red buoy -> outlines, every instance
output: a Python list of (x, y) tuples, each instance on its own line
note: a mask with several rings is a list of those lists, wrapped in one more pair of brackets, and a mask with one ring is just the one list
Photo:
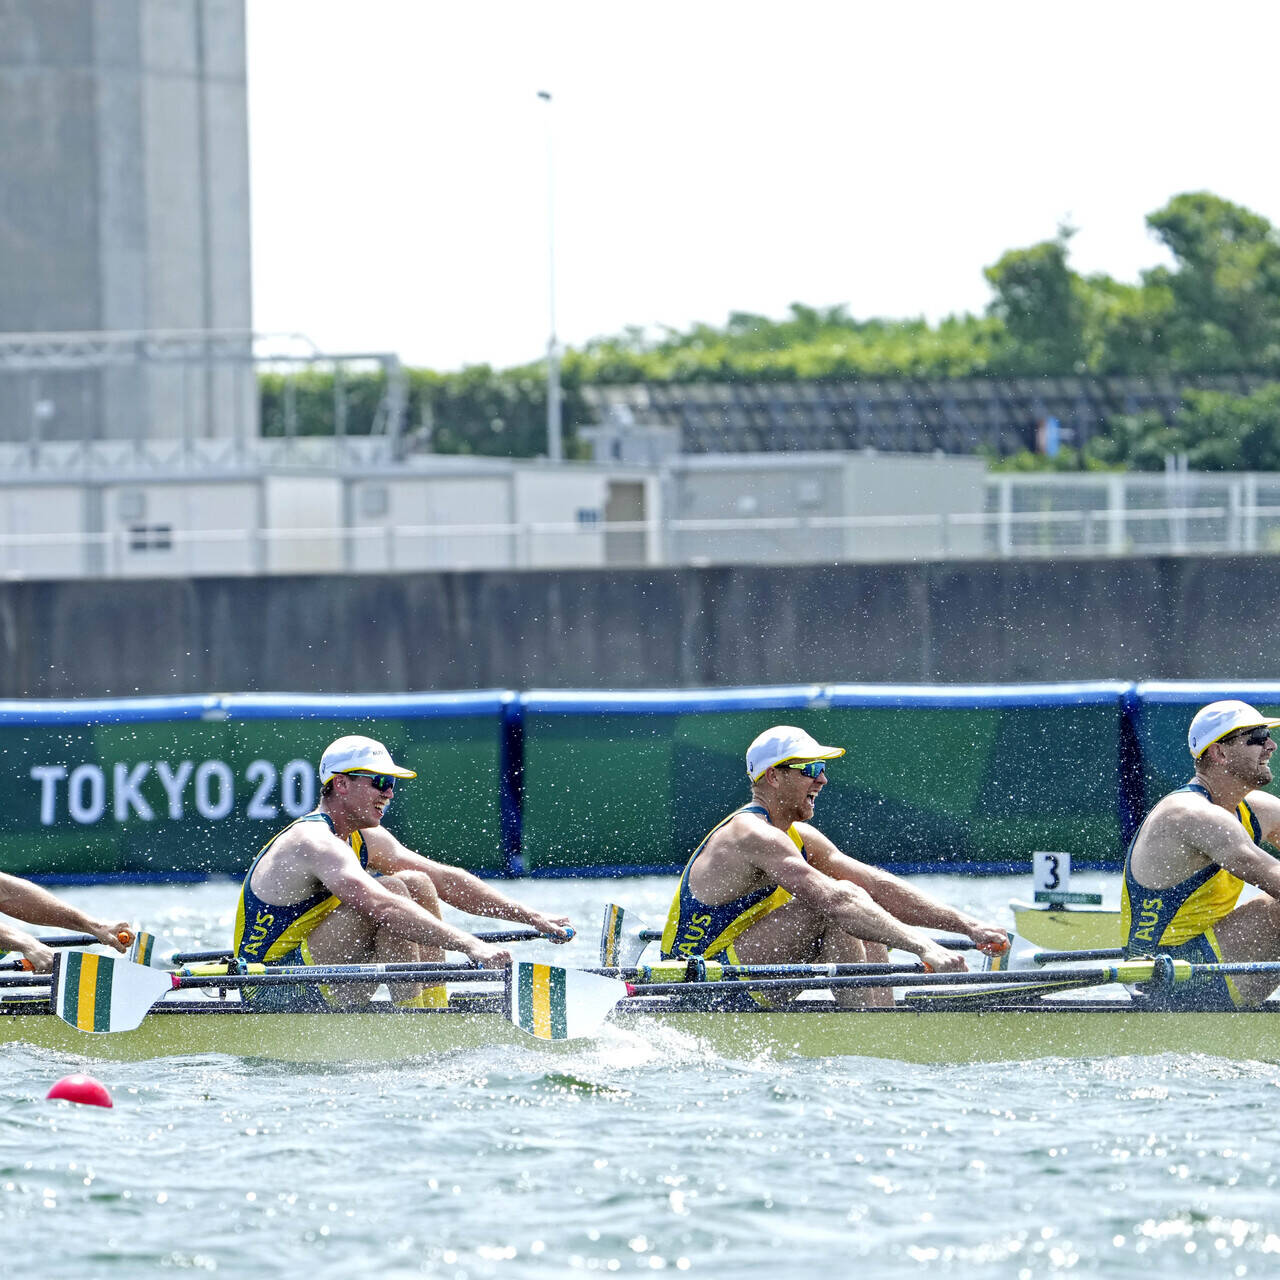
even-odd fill
[(93, 1077), (81, 1074), (76, 1074), (61, 1079), (54, 1084), (46, 1095), (47, 1099), (61, 1099), (80, 1104), (111, 1108), (113, 1104), (110, 1094), (104, 1085)]

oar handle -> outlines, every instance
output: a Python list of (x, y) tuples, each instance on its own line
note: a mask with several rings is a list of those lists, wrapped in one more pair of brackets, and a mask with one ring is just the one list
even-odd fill
[[(87, 934), (64, 934), (56, 935), (35, 936), (37, 941), (50, 948), (75, 948), (97, 945), (99, 941), (97, 937)], [(0, 971), (20, 970), (33, 971), (30, 962), (24, 958), (0, 962)], [(118, 931), (115, 936), (126, 947), (132, 943), (135, 935), (127, 929)]]
[[(82, 933), (70, 934), (36, 936), (36, 940), (46, 946), (52, 948), (80, 947), (96, 945), (100, 942), (96, 936)], [(117, 932), (116, 937), (123, 945), (128, 946), (133, 940), (134, 934), (126, 929)]]

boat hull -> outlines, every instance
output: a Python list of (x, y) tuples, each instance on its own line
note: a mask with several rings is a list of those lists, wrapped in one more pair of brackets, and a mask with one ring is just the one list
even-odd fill
[(1280, 1061), (1280, 1013), (1270, 1010), (1217, 1013), (1142, 1011), (1123, 1001), (1062, 1001), (1022, 1009), (970, 1010), (809, 1010), (724, 1012), (619, 1010), (594, 1040), (547, 1044), (519, 1032), (500, 1012), (437, 1010), (341, 1013), (245, 1013), (231, 1006), (187, 1011), (178, 1006), (159, 1006), (135, 1031), (107, 1034), (81, 1033), (48, 1013), (0, 1014), (0, 1043), (21, 1043), (87, 1058), (125, 1060), (216, 1054), (302, 1063), (393, 1062), (429, 1055), (508, 1045), (553, 1052), (580, 1050), (586, 1042), (600, 1047), (637, 1035), (654, 1041), (674, 1035), (703, 1044), (709, 1052), (736, 1058), (860, 1056), (921, 1063), (960, 1063), (1195, 1052), (1241, 1059)]
[(1120, 947), (1124, 942), (1119, 911), (1098, 909), (1051, 909), (1014, 901), (1010, 905), (1014, 916), (1016, 933), (1038, 947), (1055, 950), (1086, 950)]

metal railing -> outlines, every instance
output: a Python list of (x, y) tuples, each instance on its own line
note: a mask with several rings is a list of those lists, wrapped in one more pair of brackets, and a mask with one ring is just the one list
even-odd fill
[(477, 523), (257, 529), (229, 528), (185, 529), (163, 525), (138, 525), (99, 532), (0, 533), (0, 577), (11, 579), (81, 577), (204, 576), (342, 572), (400, 572), (515, 568), (519, 569), (846, 562), (902, 560), (1280, 552), (1280, 505), (1204, 505), (1124, 510), (1065, 510), (858, 516), (813, 516), (652, 521)]

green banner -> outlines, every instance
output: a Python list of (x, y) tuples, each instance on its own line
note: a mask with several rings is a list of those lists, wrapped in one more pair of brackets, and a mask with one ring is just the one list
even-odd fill
[(14, 723), (0, 716), (0, 869), (19, 874), (94, 876), (122, 873), (242, 875), (261, 845), (292, 819), (313, 809), (318, 799), (317, 762), (327, 743), (344, 734), (361, 733), (383, 740), (396, 759), (419, 774), (399, 786), (385, 824), (409, 849), (475, 870), (501, 874), (505, 869), (501, 821), (502, 711), (495, 701), (484, 714), (422, 714), (421, 706), (396, 717), (386, 705), (362, 715), (348, 702), (321, 716), (313, 704), (292, 715), (286, 702), (263, 709), (241, 699), (239, 707), (204, 718), (96, 721), (89, 723)]
[(747, 689), (716, 704), (674, 694), (625, 707), (625, 699), (526, 697), (522, 711), (524, 739), (523, 855), (529, 871), (559, 871), (572, 867), (664, 868), (682, 863), (714, 823), (750, 798), (743, 753), (754, 736), (774, 724), (796, 723), (825, 743), (847, 748), (828, 768), (829, 783), (819, 798), (815, 824), (846, 852), (868, 862), (942, 871), (968, 864), (1028, 865), (1034, 849), (1065, 849), (1083, 860), (1117, 861), (1121, 854), (1119, 748), (1123, 685), (1107, 685), (1070, 698), (1054, 687), (1022, 695), (956, 691), (927, 698), (889, 690), (857, 694), (826, 691), (822, 698), (754, 709)]

